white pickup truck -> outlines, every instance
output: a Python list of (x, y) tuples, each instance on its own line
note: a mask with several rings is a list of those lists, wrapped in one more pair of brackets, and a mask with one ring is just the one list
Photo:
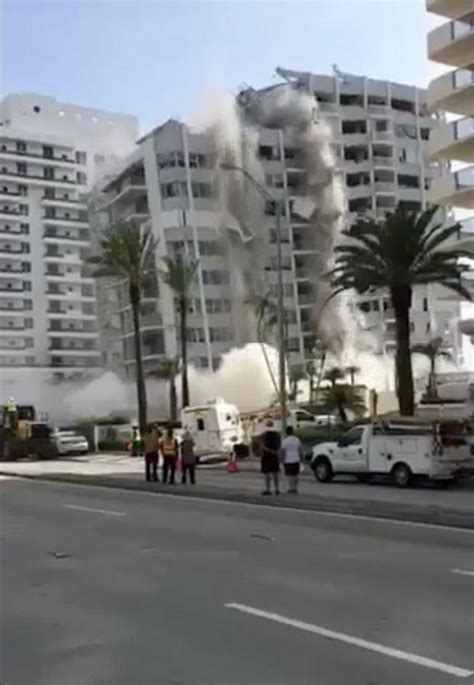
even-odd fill
[(436, 430), (426, 426), (411, 426), (374, 423), (352, 427), (336, 442), (321, 443), (313, 447), (311, 463), (316, 479), (321, 482), (329, 482), (336, 474), (353, 474), (362, 482), (369, 482), (373, 475), (389, 475), (398, 487), (405, 487), (409, 485), (413, 477), (421, 476), (439, 480), (450, 480), (470, 469), (473, 463), (472, 448), (468, 441), (463, 439), (444, 441), (437, 435)]

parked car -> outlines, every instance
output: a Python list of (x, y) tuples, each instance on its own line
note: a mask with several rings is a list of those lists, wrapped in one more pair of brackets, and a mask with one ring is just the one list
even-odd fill
[(83, 436), (72, 431), (56, 431), (54, 435), (58, 452), (61, 455), (76, 454), (85, 455), (89, 450), (88, 440)]

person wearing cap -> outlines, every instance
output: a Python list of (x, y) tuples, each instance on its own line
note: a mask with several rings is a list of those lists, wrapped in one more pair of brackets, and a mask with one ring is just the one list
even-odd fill
[(261, 495), (271, 495), (270, 487), (273, 480), (274, 490), (275, 494), (279, 494), (279, 484), (280, 454), (281, 442), (280, 433), (276, 431), (272, 419), (266, 420), (266, 429), (261, 436), (261, 471), (264, 477), (265, 488)]

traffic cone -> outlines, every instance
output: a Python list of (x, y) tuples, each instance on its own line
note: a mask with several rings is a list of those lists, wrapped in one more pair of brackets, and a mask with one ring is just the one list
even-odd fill
[(229, 456), (229, 459), (227, 465), (227, 469), (228, 473), (236, 473), (239, 471), (236, 460), (235, 455), (235, 451), (234, 453), (233, 449)]

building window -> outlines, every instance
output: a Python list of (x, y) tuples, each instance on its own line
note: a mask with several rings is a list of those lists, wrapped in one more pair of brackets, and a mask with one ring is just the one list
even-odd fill
[(53, 148), (54, 147), (50, 146), (43, 145), (43, 157), (47, 159), (53, 159)]
[(30, 247), (29, 243), (25, 242), (22, 242), (21, 245), (22, 250), (21, 250), (23, 253), (28, 254), (30, 251)]
[(209, 198), (212, 196), (212, 192), (211, 185), (207, 183), (192, 182), (192, 191), (193, 197), (198, 198)]
[(159, 168), (181, 167), (185, 167), (184, 152), (174, 151), (176, 152), (162, 153), (157, 154), (157, 163)]
[(187, 184), (184, 182), (174, 181), (169, 183), (161, 184), (161, 194), (164, 199), (176, 197), (187, 197)]
[(18, 153), (26, 152), (27, 149), (26, 144), (24, 141), (17, 141), (16, 144), (16, 149)]
[(428, 310), (428, 300), (427, 298), (423, 298), (423, 311), (427, 312)]
[(30, 228), (28, 223), (21, 223), (20, 226), (20, 230), (22, 234), (28, 235), (29, 233), (29, 228)]
[(27, 164), (23, 162), (18, 162), (17, 165), (17, 173), (20, 175), (26, 175), (27, 173)]
[(50, 180), (54, 179), (55, 175), (55, 171), (54, 167), (45, 167), (43, 171), (44, 178)]
[[(76, 179), (78, 184), (83, 185), (85, 185), (87, 182), (87, 177), (86, 173), (82, 172), (83, 171), (78, 171), (76, 174)], [(67, 180), (67, 177), (65, 177), (65, 180)]]
[(25, 185), (19, 184), (18, 187), (18, 193), (22, 196), (26, 196), (28, 193), (28, 187)]
[(26, 328), (33, 328), (34, 324), (34, 322), (33, 318), (29, 317), (28, 317), (24, 319), (25, 327)]
[(229, 272), (222, 270), (203, 270), (202, 273), (203, 283), (206, 285), (214, 285), (229, 284)]
[(86, 152), (82, 151), (76, 151), (75, 154), (75, 160), (77, 164), (85, 165), (87, 161), (87, 156)]

